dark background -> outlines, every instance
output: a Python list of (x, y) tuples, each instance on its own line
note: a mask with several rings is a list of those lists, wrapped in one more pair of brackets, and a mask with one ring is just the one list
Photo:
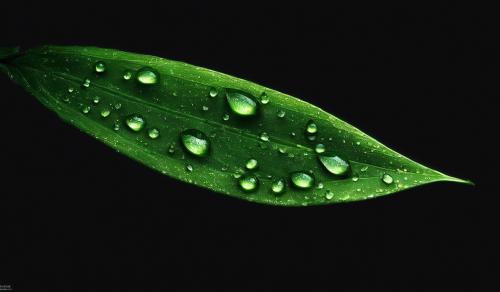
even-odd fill
[(155, 55), (203, 66), (256, 82), (307, 100), (351, 123), (400, 152), (443, 172), (476, 182), (476, 187), (445, 183), (429, 185), (384, 198), (351, 204), (306, 208), (277, 208), (240, 201), (175, 181), (125, 157), (61, 121), (18, 86), (0, 75), (2, 128), (1, 150), (2, 166), (0, 205), (0, 285), (11, 285), (14, 291), (284, 291), (293, 288), (305, 291), (498, 291), (498, 216), (496, 177), (498, 170), (497, 105), (499, 34), (491, 7), (444, 5), (400, 7), (356, 4), (351, 7), (282, 7), (277, 9), (250, 3), (223, 8), (197, 5), (180, 7), (170, 3), (156, 4), (144, 1), (114, 7), (80, 1), (62, 6), (2, 6), (1, 46), (16, 45), (27, 48), (42, 44), (95, 45)]

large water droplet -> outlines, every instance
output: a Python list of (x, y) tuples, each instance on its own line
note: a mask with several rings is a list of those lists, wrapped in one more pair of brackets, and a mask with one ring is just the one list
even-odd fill
[(240, 178), (239, 183), (240, 186), (243, 190), (248, 192), (256, 190), (258, 186), (258, 182), (259, 184), (257, 177), (256, 177), (252, 175), (248, 175)]
[(106, 66), (104, 62), (100, 61), (95, 63), (95, 71), (98, 73), (102, 73), (106, 71)]
[(159, 75), (154, 69), (148, 67), (144, 67), (137, 72), (137, 80), (141, 83), (147, 85), (157, 84)]
[(123, 79), (125, 80), (129, 80), (131, 79), (133, 74), (132, 73), (131, 71), (127, 70), (126, 70), (123, 75)]
[(126, 124), (132, 131), (137, 132), (143, 129), (144, 125), (145, 125), (145, 121), (143, 117), (137, 114), (136, 114), (129, 116), (126, 120)]
[(194, 129), (189, 129), (181, 132), (181, 140), (186, 150), (192, 154), (197, 156), (202, 157), (206, 156), (209, 152), (210, 144), (208, 137), (202, 132), (198, 130)]
[(313, 122), (315, 121), (310, 120), (307, 125), (306, 129), (307, 133), (312, 134), (313, 134), (317, 133), (318, 129), (317, 130), (317, 125)]
[(388, 174), (384, 174), (382, 177), (382, 181), (386, 184), (389, 185), (393, 183), (394, 181), (393, 177)]
[(348, 163), (339, 157), (337, 156), (319, 156), (319, 158), (324, 167), (331, 173), (337, 175), (343, 175), (348, 171), (350, 167)]
[(294, 186), (295, 186), (302, 189), (308, 189), (313, 187), (315, 183), (315, 180), (313, 176), (305, 172), (295, 172), (291, 174), (291, 180)]
[(271, 187), (272, 192), (277, 195), (282, 194), (285, 190), (286, 185), (286, 181), (284, 179), (280, 178), (275, 180), (274, 180)]
[(258, 161), (255, 159), (249, 159), (246, 163), (246, 165), (245, 165), (247, 169), (251, 170), (256, 169), (258, 165)]
[(243, 116), (251, 116), (257, 114), (257, 104), (254, 99), (245, 93), (239, 91), (227, 89), (226, 92), (226, 97), (229, 105), (232, 110), (237, 114)]
[(148, 135), (151, 139), (155, 139), (159, 137), (160, 133), (158, 129), (154, 128), (152, 128), (148, 130)]
[(325, 145), (320, 143), (321, 144), (317, 144), (315, 148), (316, 153), (321, 154), (319, 153), (324, 153), (326, 149)]

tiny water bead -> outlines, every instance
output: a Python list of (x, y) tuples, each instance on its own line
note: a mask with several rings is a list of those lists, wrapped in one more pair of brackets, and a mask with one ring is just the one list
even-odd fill
[(210, 143), (208, 137), (202, 132), (198, 130), (194, 129), (189, 129), (181, 132), (181, 140), (183, 145), (187, 151), (196, 156), (201, 157), (205, 157), (209, 152), (210, 147)]
[(317, 125), (313, 122), (315, 121), (310, 120), (307, 124), (306, 128), (306, 132), (310, 134), (314, 134), (318, 132)]
[(90, 79), (86, 78), (85, 78), (82, 85), (83, 87), (87, 88), (89, 87), (91, 82)]
[(382, 181), (386, 184), (389, 185), (393, 183), (394, 181), (393, 177), (388, 174), (384, 174), (382, 177)]
[(225, 121), (228, 121), (230, 117), (229, 116), (228, 114), (224, 114), (222, 119)]
[(202, 110), (204, 111), (208, 111), (209, 109), (209, 107), (207, 106), (202, 106)]
[(266, 142), (269, 141), (269, 136), (266, 132), (262, 132), (260, 135), (260, 138), (261, 140)]
[(98, 104), (100, 101), (100, 97), (99, 96), (95, 96), (93, 99), (93, 102), (94, 104)]
[(334, 193), (332, 191), (328, 190), (325, 195), (325, 198), (328, 200), (332, 200), (334, 197)]
[(354, 176), (353, 174), (352, 180), (353, 182), (357, 182), (359, 180), (359, 176), (355, 174)]
[(258, 181), (257, 177), (256, 177), (252, 175), (247, 175), (240, 178), (239, 183), (240, 187), (245, 191), (250, 192), (256, 190), (258, 186), (259, 181)]
[(235, 113), (242, 116), (251, 116), (257, 114), (257, 104), (255, 100), (251, 97), (245, 93), (236, 90), (226, 89), (226, 98), (231, 109)]
[(277, 195), (282, 194), (285, 190), (286, 185), (286, 181), (283, 179), (282, 178), (274, 180), (271, 186), (271, 189), (273, 193)]
[(313, 187), (315, 183), (315, 180), (313, 176), (305, 172), (293, 172), (290, 177), (292, 182), (295, 187), (302, 189), (308, 189)]
[(140, 131), (144, 128), (145, 124), (145, 121), (143, 117), (137, 114), (136, 114), (129, 116), (126, 120), (126, 124), (128, 127), (130, 129), (135, 132), (139, 132)]
[(277, 113), (277, 117), (282, 118), (284, 118), (286, 114), (283, 110), (279, 110)]
[(100, 61), (99, 61), (95, 63), (95, 72), (100, 73), (102, 73), (106, 71), (106, 66), (104, 62)]
[(159, 130), (155, 128), (152, 128), (148, 130), (148, 134), (149, 138), (154, 139), (158, 138), (160, 134)]
[(216, 88), (211, 88), (209, 92), (209, 96), (212, 97), (212, 98), (217, 96), (218, 94), (218, 92)]
[(187, 165), (186, 166), (186, 170), (190, 172), (194, 171), (193, 170), (193, 166), (189, 164)]
[(325, 152), (326, 150), (326, 149), (325, 145), (320, 143), (321, 144), (317, 144), (315, 148), (316, 153), (320, 154)]
[(70, 93), (74, 92), (74, 88), (72, 87), (68, 87), (68, 92)]
[(116, 103), (114, 106), (115, 109), (118, 110), (121, 108), (122, 104), (120, 103)]
[(132, 72), (128, 70), (126, 70), (123, 74), (123, 79), (126, 80), (130, 80), (132, 77)]
[(258, 161), (255, 159), (249, 159), (246, 163), (246, 165), (245, 165), (247, 169), (251, 170), (256, 169), (258, 165)]
[(91, 107), (89, 106), (85, 106), (82, 108), (82, 112), (85, 114), (89, 113), (91, 109)]
[(115, 122), (113, 126), (113, 128), (116, 132), (117, 131), (120, 129), (120, 121), (119, 120), (115, 121)]
[(319, 156), (319, 160), (328, 171), (333, 174), (338, 175), (342, 175), (346, 174), (350, 167), (350, 165), (344, 160), (337, 156)]
[(265, 93), (262, 93), (260, 97), (261, 99), (261, 103), (265, 105), (266, 104), (268, 104), (270, 100), (268, 95), (264, 92)]
[(110, 110), (107, 108), (105, 108), (101, 110), (101, 113), (100, 113), (103, 118), (105, 118), (109, 116), (110, 114)]
[(157, 72), (151, 68), (149, 67), (144, 67), (137, 72), (137, 79), (141, 84), (150, 85), (156, 84), (158, 82), (159, 76)]

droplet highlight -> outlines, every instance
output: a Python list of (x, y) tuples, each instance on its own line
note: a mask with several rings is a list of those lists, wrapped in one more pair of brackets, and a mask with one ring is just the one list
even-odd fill
[(313, 122), (315, 121), (310, 120), (307, 125), (306, 128), (306, 132), (310, 134), (316, 134), (318, 130), (317, 125)]
[(100, 73), (102, 73), (106, 71), (106, 66), (104, 62), (100, 61), (95, 63), (95, 72)]
[(258, 161), (255, 159), (249, 159), (246, 163), (245, 165), (247, 169), (252, 170), (257, 168), (258, 166)]
[(394, 181), (393, 177), (392, 176), (388, 174), (384, 174), (382, 177), (382, 181), (386, 184), (389, 185), (393, 183)]
[(271, 186), (271, 190), (276, 196), (285, 192), (286, 185), (286, 181), (284, 179), (280, 178), (273, 181)]
[(247, 175), (249, 176), (244, 176), (240, 178), (239, 183), (240, 186), (244, 191), (249, 192), (256, 190), (258, 186), (259, 181), (258, 181), (257, 177), (256, 177), (252, 175)]
[(148, 134), (149, 138), (153, 139), (157, 139), (158, 138), (160, 134), (159, 130), (155, 128), (152, 128), (148, 130)]
[(143, 117), (137, 114), (133, 114), (135, 115), (129, 116), (126, 120), (126, 124), (128, 127), (130, 129), (135, 132), (139, 132), (140, 131), (144, 128), (145, 124), (145, 121)]
[(337, 156), (319, 156), (319, 159), (323, 166), (331, 173), (337, 175), (343, 175), (347, 173), (350, 168), (350, 167), (349, 163)]
[(196, 156), (201, 157), (205, 157), (209, 152), (210, 147), (210, 143), (208, 137), (202, 132), (198, 130), (194, 129), (189, 129), (181, 133), (181, 140), (184, 147), (188, 152)]
[(144, 67), (137, 72), (137, 80), (142, 84), (148, 85), (152, 85), (157, 83), (159, 78), (159, 74), (156, 71), (149, 67)]
[(315, 180), (313, 176), (305, 172), (293, 172), (290, 177), (292, 182), (295, 187), (302, 189), (307, 189), (312, 188), (315, 184)]
[(239, 91), (227, 89), (226, 92), (226, 98), (231, 109), (235, 113), (242, 116), (251, 116), (257, 114), (257, 104), (255, 100), (251, 97), (245, 93)]

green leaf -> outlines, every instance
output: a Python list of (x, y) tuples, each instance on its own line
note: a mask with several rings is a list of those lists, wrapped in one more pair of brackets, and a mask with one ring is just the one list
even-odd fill
[(20, 53), (12, 49), (1, 49), (2, 68), (12, 79), (38, 98), (41, 103), (58, 114), (62, 119), (124, 154), (154, 169), (177, 179), (235, 197), (260, 203), (287, 206), (305, 206), (362, 200), (385, 195), (437, 181), (470, 182), (448, 176), (417, 163), (393, 151), (354, 127), (306, 102), (257, 84), (203, 68), (156, 57), (100, 48), (43, 46)]

